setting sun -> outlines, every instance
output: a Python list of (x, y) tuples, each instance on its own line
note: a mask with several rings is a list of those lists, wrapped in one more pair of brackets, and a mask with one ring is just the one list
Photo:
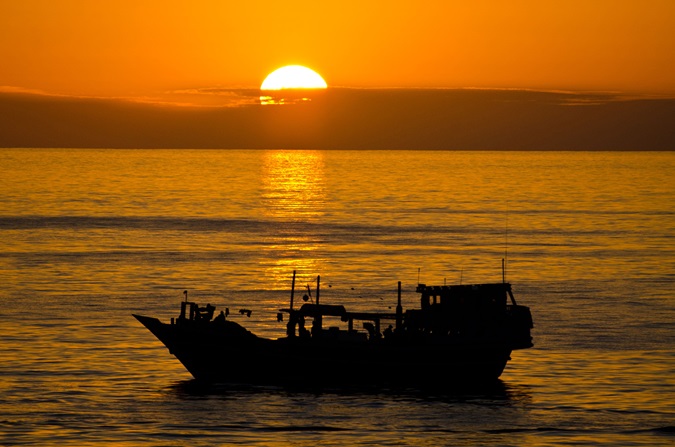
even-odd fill
[(261, 85), (261, 90), (303, 89), (326, 89), (327, 85), (323, 78), (316, 72), (306, 67), (298, 65), (289, 65), (278, 69), (268, 75)]

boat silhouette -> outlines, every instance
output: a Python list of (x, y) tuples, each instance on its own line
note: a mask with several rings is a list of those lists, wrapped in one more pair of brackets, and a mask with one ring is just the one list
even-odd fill
[[(403, 386), (450, 385), (459, 381), (475, 383), (496, 380), (502, 374), (513, 350), (533, 347), (530, 331), (533, 325), (529, 307), (516, 304), (510, 283), (439, 286), (418, 284), (416, 290), (420, 295), (420, 308), (403, 310), (401, 303), (401, 282), (398, 283), (398, 301), (395, 312), (349, 312), (343, 305), (320, 304), (320, 277), (317, 277), (316, 299), (295, 308), (293, 302), (295, 285), (294, 271), (290, 307), (278, 310), (277, 320), (281, 323), (286, 315), (286, 335), (278, 340), (260, 337), (228, 318), (229, 308), (214, 318), (215, 306), (202, 307), (186, 299), (182, 302), (180, 315), (166, 324), (153, 317), (133, 316), (155, 335), (198, 381), (225, 383), (270, 384), (374, 385)], [(340, 321), (344, 327), (334, 326), (324, 327), (324, 317)], [(251, 310), (243, 309), (239, 313), (250, 315)]]

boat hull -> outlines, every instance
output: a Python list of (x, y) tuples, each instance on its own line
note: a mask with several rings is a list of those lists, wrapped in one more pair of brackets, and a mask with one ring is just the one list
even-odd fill
[(289, 337), (273, 340), (257, 337), (229, 320), (226, 325), (183, 325), (162, 323), (156, 318), (134, 315), (138, 320), (156, 336), (197, 380), (212, 382), (266, 384), (381, 385), (422, 387), (428, 385), (460, 385), (466, 382), (490, 381), (499, 378), (510, 358), (511, 347), (496, 340), (461, 340), (433, 339), (407, 340), (347, 341), (338, 339)]

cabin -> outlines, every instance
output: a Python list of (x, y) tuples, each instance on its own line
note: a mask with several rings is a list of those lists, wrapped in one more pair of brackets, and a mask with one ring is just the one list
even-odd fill
[[(517, 312), (519, 307), (516, 303), (509, 283), (469, 285), (437, 286), (418, 285), (416, 290), (420, 295), (420, 308), (403, 311), (401, 303), (401, 285), (399, 281), (398, 304), (395, 313), (365, 312), (348, 312), (343, 305), (330, 305), (320, 304), (317, 291), (317, 303), (304, 303), (299, 309), (290, 308), (279, 310), (289, 314), (286, 330), (287, 337), (316, 338), (325, 338), (355, 341), (428, 337), (449, 337), (458, 339), (491, 336), (502, 333)], [(337, 326), (324, 327), (324, 317), (332, 317), (348, 324), (345, 331)], [(355, 329), (355, 321), (361, 323), (366, 332), (361, 332)], [(307, 327), (307, 319), (311, 319), (311, 327)], [(525, 322), (528, 329), (528, 336), (531, 323)]]

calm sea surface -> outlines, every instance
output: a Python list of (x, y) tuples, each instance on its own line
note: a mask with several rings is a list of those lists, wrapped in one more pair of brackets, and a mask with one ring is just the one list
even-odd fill
[[(0, 150), (0, 445), (125, 445), (144, 446), (279, 445), (542, 446), (575, 445), (675, 445), (675, 153), (593, 153), (143, 150)], [(252, 316), (230, 315), (260, 335), (279, 338), (285, 326), (276, 323), (276, 310), (287, 306), (292, 272), (298, 270), (300, 289), (321, 275), (322, 301), (360, 310), (385, 310), (396, 303), (396, 282), (402, 280), (404, 307), (417, 306), (416, 284), (500, 282), (502, 257), (519, 303), (531, 306), (535, 322), (533, 350), (515, 351), (499, 383), (485, 390), (459, 387), (458, 391), (355, 389), (346, 390), (232, 386), (201, 387), (151, 334), (130, 316), (135, 312), (167, 319), (177, 316), (184, 289), (193, 300), (231, 309), (252, 308)]]

